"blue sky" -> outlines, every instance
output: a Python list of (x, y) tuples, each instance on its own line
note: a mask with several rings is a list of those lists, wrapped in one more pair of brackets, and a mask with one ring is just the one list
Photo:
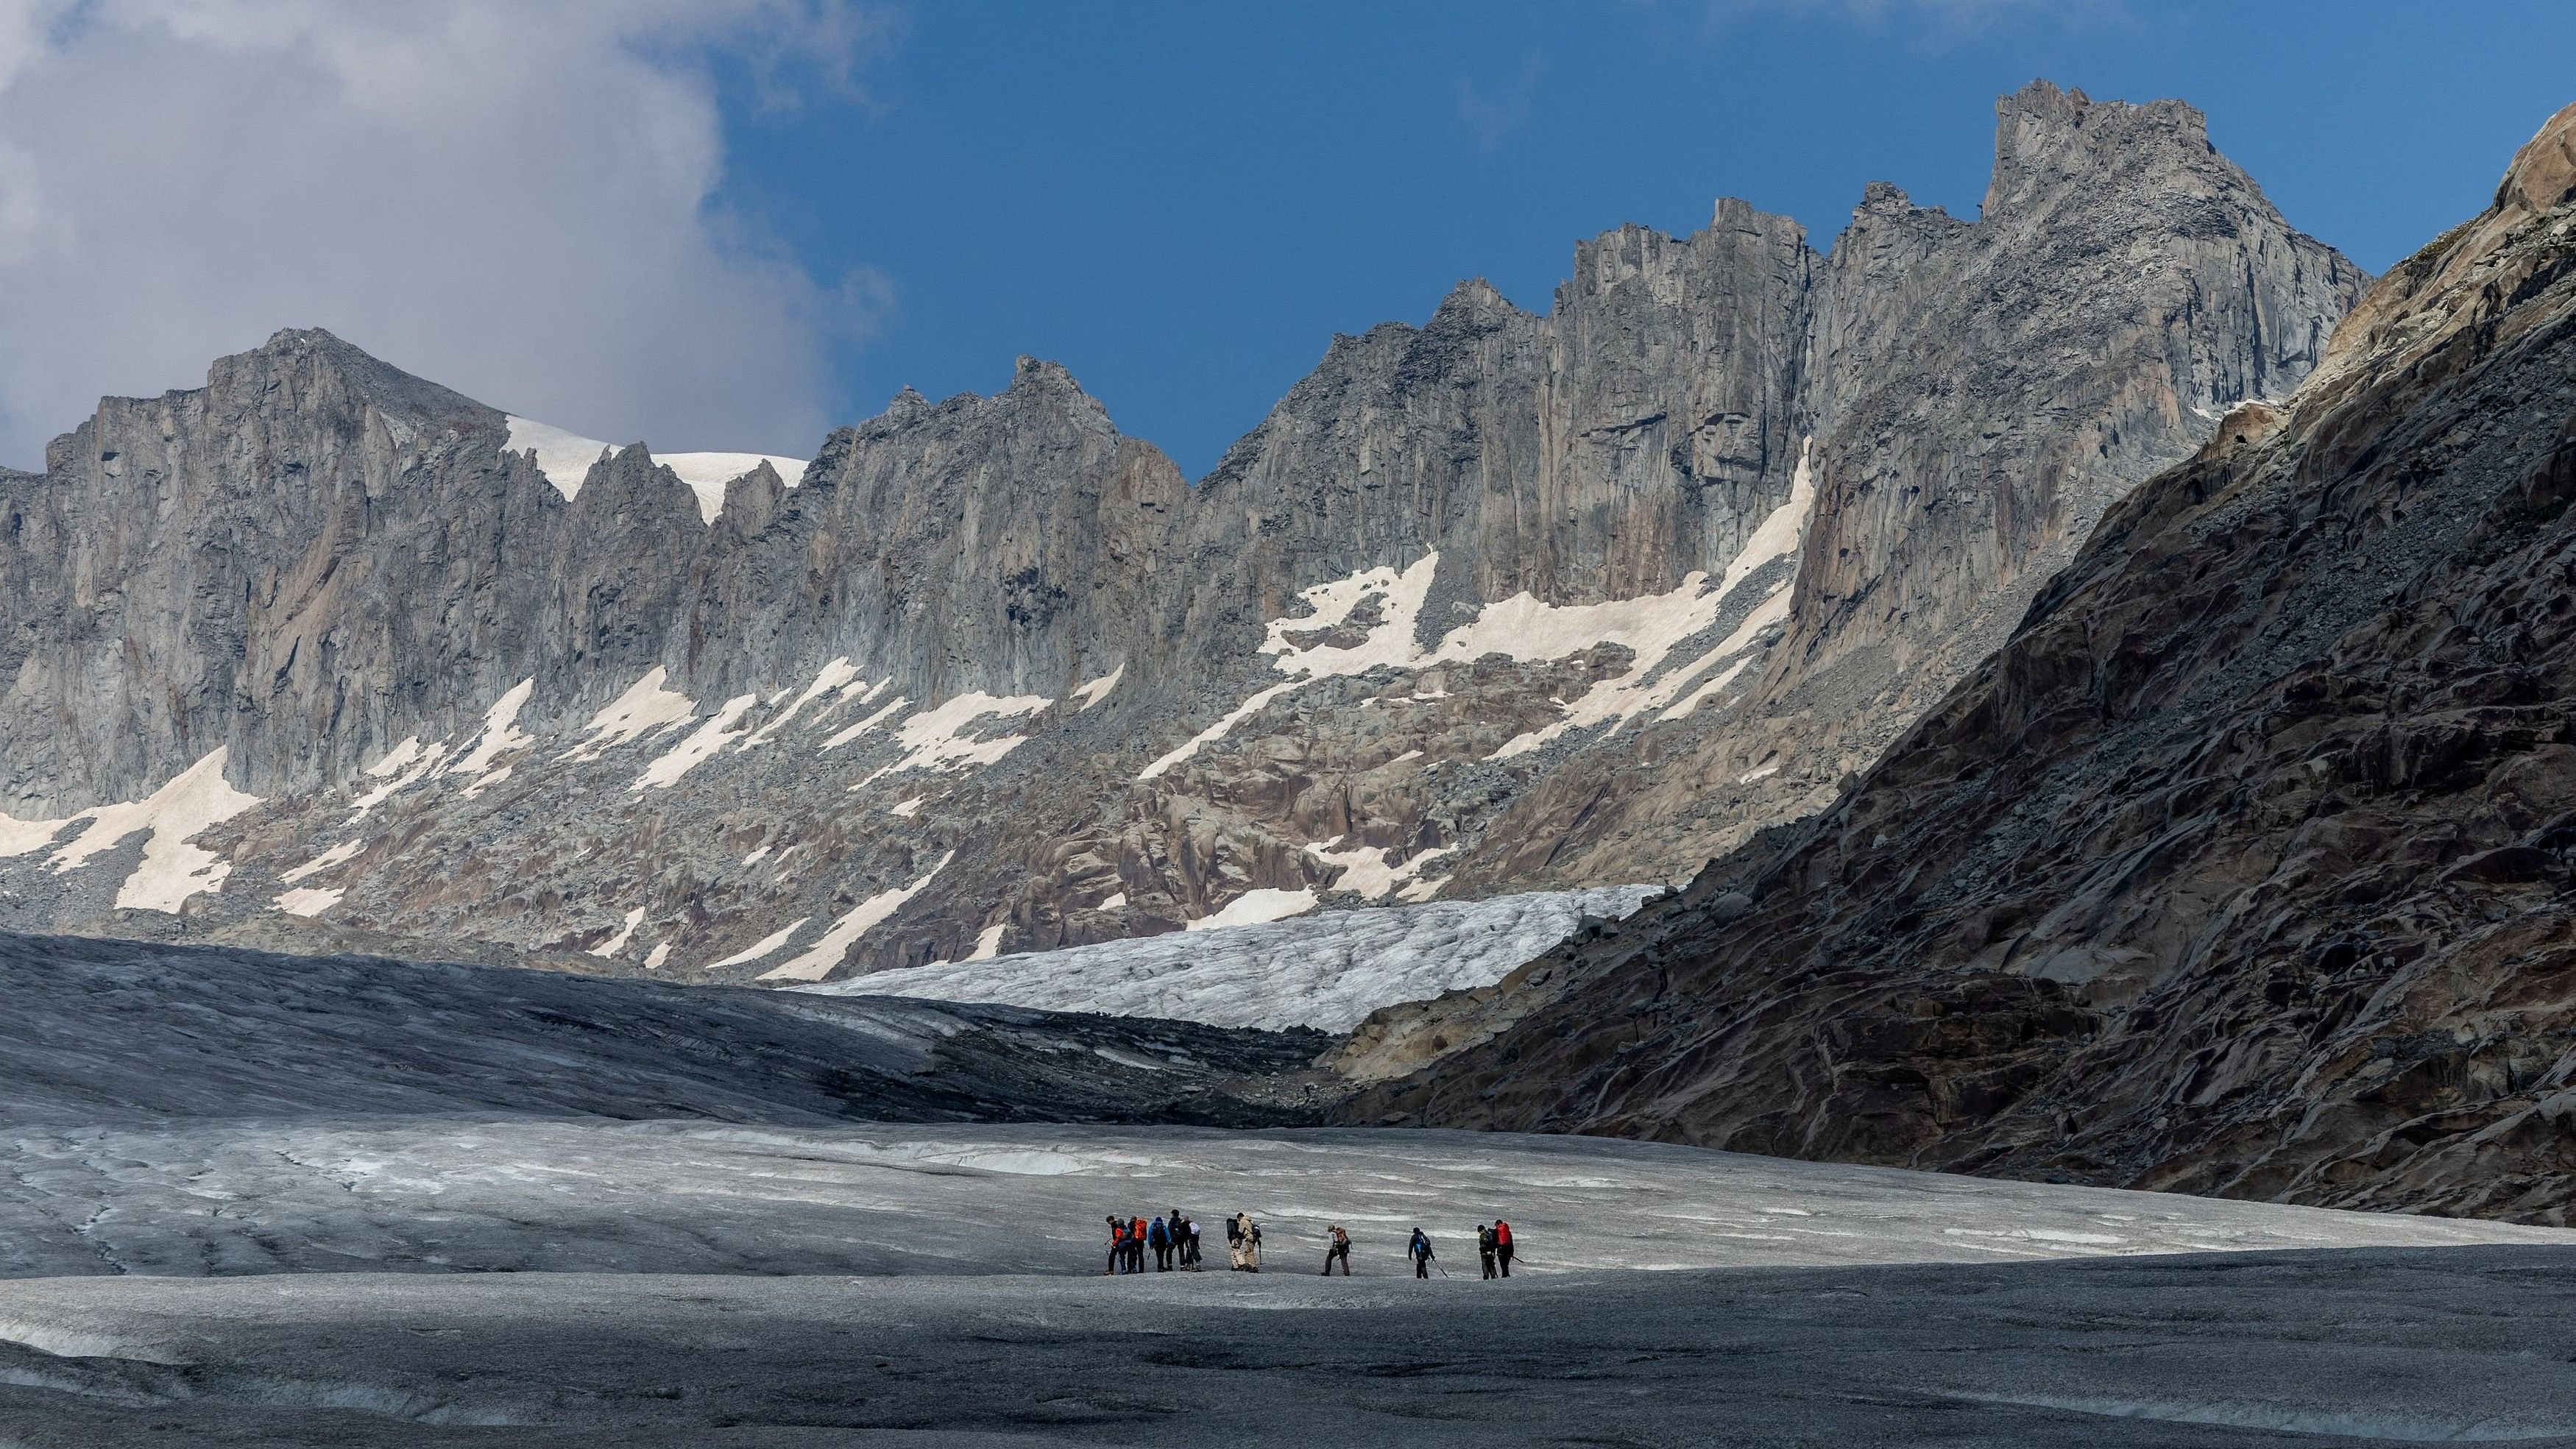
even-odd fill
[(1722, 193), (1795, 217), (1827, 248), (1869, 179), (1973, 217), (1990, 162), (1993, 96), (2042, 75), (2106, 99), (2185, 98), (2208, 112), (2214, 142), (2258, 180), (2289, 219), (2377, 272), (2486, 202), (2509, 153), (2576, 90), (2576, 4), (1958, 3), (1078, 5), (952, 1), (909, 8), (856, 72), (860, 91), (779, 107), (728, 83), (726, 204), (766, 229), (818, 278), (854, 276), (874, 322), (832, 345), (832, 395), (842, 422), (873, 413), (905, 383), (935, 396), (1000, 388), (1020, 352), (1063, 360), (1127, 432), (1159, 442), (1195, 478), (1320, 356), (1332, 332), (1424, 318), (1457, 279), (1482, 274), (1523, 307), (1544, 311), (1577, 239), (1628, 221), (1686, 233)]
[(2041, 75), (2107, 99), (2187, 98), (2291, 220), (2377, 271), (2485, 204), (2510, 152), (2576, 90), (2576, 0), (2338, 0), (1570, 0), (1053, 3), (933, 0), (0, 0), (0, 336), (0, 464), (29, 467), (102, 396), (197, 385), (212, 358), (254, 347), (278, 328), (315, 326), (502, 409), (614, 442), (803, 455), (910, 384), (934, 396), (1005, 387), (1020, 353), (1064, 361), (1129, 433), (1159, 442), (1195, 478), (1321, 356), (1333, 332), (1425, 318), (1457, 280), (1481, 274), (1526, 308), (1545, 309), (1578, 240), (1629, 221), (1688, 233), (1723, 193), (1796, 218), (1826, 247), (1871, 179), (1972, 215), (1990, 164), (1993, 98)]

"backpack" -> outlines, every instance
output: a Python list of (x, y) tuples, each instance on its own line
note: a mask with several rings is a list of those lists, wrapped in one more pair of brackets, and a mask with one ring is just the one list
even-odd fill
[(1431, 1256), (1431, 1246), (1425, 1234), (1418, 1228), (1413, 1232), (1409, 1250), (1413, 1255), (1426, 1257)]
[(1130, 1239), (1141, 1243), (1148, 1236), (1144, 1219), (1133, 1219), (1131, 1224)]
[(1507, 1222), (1497, 1220), (1495, 1227), (1495, 1236), (1498, 1247), (1508, 1247), (1513, 1243), (1511, 1230)]
[(1165, 1246), (1170, 1242), (1170, 1230), (1165, 1220), (1157, 1218), (1149, 1224), (1148, 1233), (1149, 1242), (1157, 1248)]

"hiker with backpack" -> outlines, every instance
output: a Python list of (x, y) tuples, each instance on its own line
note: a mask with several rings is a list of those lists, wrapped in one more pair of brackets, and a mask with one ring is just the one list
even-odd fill
[(1259, 1259), (1260, 1229), (1247, 1212), (1239, 1212), (1229, 1223), (1229, 1243), (1233, 1270), (1255, 1272), (1260, 1271)]
[(1109, 1248), (1108, 1263), (1104, 1270), (1104, 1277), (1123, 1272), (1125, 1259), (1125, 1224), (1112, 1214), (1106, 1220), (1109, 1230)]
[(1174, 1209), (1175, 1222), (1177, 1223), (1176, 1240), (1178, 1245), (1181, 1271), (1203, 1271), (1201, 1253), (1200, 1232), (1194, 1220), (1181, 1217), (1178, 1209)]
[(1478, 1246), (1483, 1278), (1489, 1280), (1497, 1277), (1496, 1264), (1497, 1245), (1494, 1229), (1489, 1225), (1480, 1223), (1477, 1235)]
[(1152, 1250), (1157, 1272), (1169, 1271), (1172, 1266), (1172, 1250), (1171, 1227), (1167, 1220), (1159, 1217), (1149, 1221), (1147, 1232), (1147, 1241)]
[(1414, 1265), (1416, 1278), (1430, 1278), (1430, 1268), (1434, 1255), (1431, 1243), (1426, 1234), (1418, 1226), (1413, 1229), (1407, 1251)]
[(1330, 1276), (1336, 1261), (1340, 1263), (1343, 1276), (1350, 1276), (1349, 1257), (1351, 1249), (1351, 1241), (1346, 1231), (1337, 1224), (1328, 1228), (1328, 1241), (1327, 1252), (1322, 1271), (1322, 1276)]
[(1510, 1278), (1514, 1251), (1512, 1232), (1509, 1223), (1498, 1218), (1493, 1226), (1496, 1243), (1496, 1257), (1501, 1277)]
[(1127, 1243), (1127, 1249), (1130, 1273), (1141, 1273), (1145, 1271), (1144, 1256), (1147, 1238), (1147, 1229), (1145, 1220), (1141, 1218), (1132, 1218), (1129, 1223)]

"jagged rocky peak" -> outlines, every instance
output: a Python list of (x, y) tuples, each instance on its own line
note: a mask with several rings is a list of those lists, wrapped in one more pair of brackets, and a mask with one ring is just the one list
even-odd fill
[[(1818, 481), (1836, 537), (1814, 541), (1802, 572), (1796, 669), (1812, 672), (1866, 646), (1920, 660), (1976, 610), (2002, 623), (2121, 492), (2190, 452), (2237, 401), (2285, 395), (2321, 356), (2325, 337), (2367, 278), (2336, 252), (2290, 227), (2242, 172), (2209, 146), (2200, 113), (2178, 102), (2100, 103), (2041, 81), (1999, 101), (1995, 166), (1982, 217), (1972, 224), (1914, 207), (1894, 186), (1872, 185), (1828, 265), (1810, 367)], [(2007, 589), (2010, 608), (1992, 608), (1995, 589)], [(2052, 353), (2074, 359), (2064, 368), (2037, 360)]]
[(2080, 89), (2064, 89), (2040, 78), (1997, 101), (1996, 159), (1982, 210), (1988, 218), (2029, 202), (2074, 178), (2166, 163), (2172, 155), (2196, 152), (2213, 156), (2203, 113), (2182, 101), (2168, 99), (2146, 103), (2094, 102)]
[[(405, 435), (392, 440), (403, 447), (419, 441), (416, 430), (425, 426), (460, 434), (492, 432), (503, 422), (501, 413), (440, 385), (402, 372), (322, 329), (284, 329), (255, 349), (214, 359), (202, 388), (171, 391), (154, 398), (106, 397), (82, 427), (54, 439), (47, 449), (47, 473), (75, 473), (96, 462), (119, 462), (127, 453), (115, 446), (135, 426), (159, 427), (161, 421), (203, 427), (210, 413), (215, 424), (273, 432), (291, 418), (352, 436), (372, 410)], [(284, 443), (311, 442), (289, 426), (275, 435)], [(97, 457), (112, 450), (120, 454), (115, 460)]]
[(1451, 1125), (1590, 1130), (1749, 1150), (2390, 1210), (2576, 1221), (2564, 1126), (2572, 1014), (2564, 988), (2576, 898), (2576, 619), (2565, 590), (2576, 556), (2576, 107), (2518, 155), (2492, 209), (2437, 239), (2376, 284), (2338, 331), (2325, 364), (2284, 403), (2246, 401), (2203, 450), (2124, 495), (1988, 658), (1829, 810), (1717, 860), (1677, 897), (1525, 971), (1523, 996), (1382, 1018), (1375, 1039), (1454, 1033), (1478, 1045), (1367, 1100), (1359, 1110)]
[[(2091, 505), (2198, 445), (2258, 373), (2298, 371), (2358, 274), (2281, 223), (2232, 169), (2115, 108), (2064, 99), (2015, 149), (2014, 204), (1971, 224), (1877, 187), (1828, 258), (1791, 221), (1726, 198), (1686, 237), (1629, 225), (1580, 242), (1544, 316), (1469, 279), (1422, 320), (1340, 338), (1196, 490), (1054, 363), (1020, 358), (1002, 390), (932, 401), (907, 388), (876, 417), (833, 433), (811, 461), (619, 448), (409, 385), (336, 341), (290, 333), (259, 366), (360, 380), (267, 389), (248, 412), (174, 394), (186, 445), (156, 456), (188, 505), (152, 517), (88, 474), (0, 486), (27, 524), (0, 542), (0, 589), (39, 630), (0, 640), (0, 812), (0, 859), (50, 871), (67, 810), (141, 798), (225, 749), (217, 773), (264, 802), (205, 837), (233, 884), (187, 898), (229, 920), (490, 943), (722, 980), (910, 966), (1346, 904), (1676, 879), (1753, 828), (1806, 811), (1932, 702), (2018, 588), (2055, 568)], [(43, 894), (43, 924), (89, 921), (113, 892)]]
[(1423, 330), (1432, 333), (1448, 330), (1492, 332), (1528, 316), (1482, 276), (1461, 280), (1444, 297)]

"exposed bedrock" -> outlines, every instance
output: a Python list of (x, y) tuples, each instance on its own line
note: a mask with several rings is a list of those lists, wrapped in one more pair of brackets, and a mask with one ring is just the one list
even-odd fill
[(2444, 235), (2376, 285), (2338, 331), (2307, 385), (2281, 404), (2242, 407), (2201, 453), (2115, 503), (2079, 558), (2045, 587), (2016, 632), (1830, 812), (1718, 860), (1685, 892), (1558, 954), (1544, 992), (1489, 1040), (1360, 1100), (1360, 1116), (1649, 1136), (1740, 1149), (2300, 1201), (2567, 1222), (2576, 1207), (2576, 1005), (2571, 1005), (2576, 873), (2576, 179), (2573, 106), (2518, 155), (2490, 210)]
[(603, 447), (409, 378), (322, 333), (293, 331), (216, 366), (205, 389), (106, 403), (33, 474), (1, 477), (0, 925), (336, 950), (512, 956), (705, 981), (800, 980), (1119, 939), (1338, 906), (1679, 880), (1763, 826), (1814, 812), (1991, 644), (2109, 501), (2207, 439), (2231, 405), (2286, 394), (2363, 280), (2342, 257), (2290, 229), (2180, 103), (2100, 104), (2041, 82), (2001, 101), (1995, 183), (1979, 220), (1953, 219), (1874, 184), (1829, 256), (1789, 222), (1728, 199), (1688, 238), (1625, 226), (1584, 244), (1545, 316), (1466, 282), (1423, 324), (1346, 336), (1195, 489), (1052, 364), (1023, 358), (1004, 392), (932, 402), (910, 392), (800, 461)]

